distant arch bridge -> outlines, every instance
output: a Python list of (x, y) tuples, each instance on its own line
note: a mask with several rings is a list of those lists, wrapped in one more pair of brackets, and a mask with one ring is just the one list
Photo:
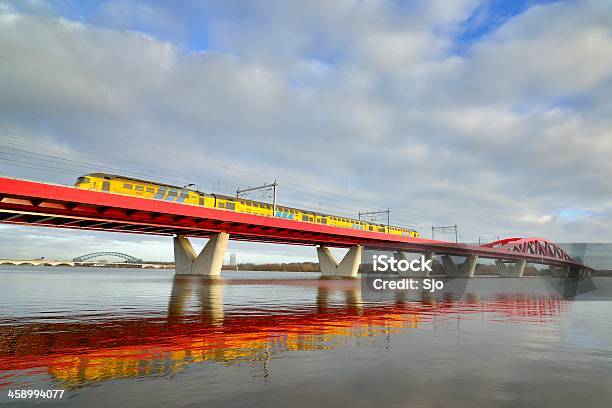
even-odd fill
[(95, 262), (114, 263), (143, 264), (143, 260), (124, 253), (116, 252), (96, 252), (94, 253), (87, 254), (73, 258), (73, 262), (82, 263), (86, 262), (89, 263)]

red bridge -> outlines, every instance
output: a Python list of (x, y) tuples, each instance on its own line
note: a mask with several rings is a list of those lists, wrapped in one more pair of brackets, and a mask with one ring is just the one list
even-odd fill
[[(549, 265), (561, 276), (588, 274), (590, 270), (580, 261), (573, 259), (556, 244), (541, 238), (510, 238), (479, 246), (400, 236), (235, 212), (221, 209), (209, 208), (95, 191), (84, 190), (73, 187), (0, 177), (0, 222), (15, 224), (103, 231), (174, 236), (174, 249), (177, 274), (195, 274), (219, 276), (229, 238), (244, 241), (317, 246), (322, 275), (329, 277), (356, 277), (361, 260), (362, 248), (393, 251), (401, 257), (404, 252), (423, 253), (428, 260), (439, 254), (446, 273), (452, 276), (473, 276), (478, 258), (494, 259), (501, 276), (522, 276), (526, 262)], [(211, 238), (198, 256), (186, 237)], [(341, 263), (335, 260), (328, 247), (351, 248)], [(466, 256), (465, 262), (458, 266), (450, 256)]]

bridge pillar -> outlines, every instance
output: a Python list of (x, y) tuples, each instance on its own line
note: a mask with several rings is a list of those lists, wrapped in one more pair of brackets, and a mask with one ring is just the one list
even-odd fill
[(582, 278), (590, 277), (591, 275), (591, 270), (585, 267), (581, 267), (579, 277)]
[(569, 265), (561, 266), (552, 266), (551, 264), (550, 269), (553, 277), (558, 277), (565, 278), (569, 276), (570, 271), (570, 267)]
[(212, 236), (197, 257), (193, 247), (188, 239), (181, 235), (174, 237), (175, 273), (181, 275), (203, 275), (212, 278), (219, 278), (229, 238), (229, 233), (221, 232)]
[(357, 278), (358, 270), (361, 263), (362, 246), (358, 245), (350, 248), (349, 250), (340, 263), (339, 264), (327, 247), (321, 246), (317, 246), (317, 252), (322, 278)]
[[(421, 271), (412, 271), (408, 270), (408, 271), (398, 273), (400, 276), (423, 277), (427, 277), (431, 274), (429, 270)], [(428, 252), (423, 253), (424, 259), (426, 261), (431, 261), (435, 257), (435, 253), (431, 251), (426, 251)], [(394, 254), (394, 258), (398, 260), (407, 260), (405, 253), (397, 251)]]
[(496, 270), (500, 277), (522, 277), (523, 275), (526, 264), (526, 260), (520, 260), (515, 263), (509, 267), (504, 262), (500, 260), (496, 260)]
[(456, 277), (473, 277), (475, 272), (475, 268), (478, 260), (478, 255), (469, 255), (465, 261), (460, 265), (456, 265), (452, 258), (446, 254), (441, 257), (442, 261), (444, 272), (449, 276)]
[(578, 278), (585, 278), (590, 276), (590, 272), (589, 272), (588, 268), (587, 268), (583, 266), (579, 266), (575, 267), (570, 267), (568, 271), (567, 277)]

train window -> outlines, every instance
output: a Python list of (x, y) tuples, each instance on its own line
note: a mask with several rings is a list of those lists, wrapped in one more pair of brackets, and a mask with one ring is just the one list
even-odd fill
[(90, 179), (87, 177), (80, 177), (77, 179), (77, 183), (90, 183)]
[(151, 187), (147, 187), (146, 190), (146, 192), (150, 193), (154, 193), (155, 192), (155, 188)]
[(223, 202), (218, 202), (218, 208), (225, 208), (225, 203)]
[(373, 231), (373, 226), (369, 226), (369, 231)]
[(180, 196), (182, 198), (188, 198), (189, 196), (189, 194), (187, 193), (181, 193)]
[(308, 221), (308, 216), (304, 214), (302, 216), (302, 221)]
[(128, 183), (124, 183), (123, 186), (123, 188), (128, 189), (132, 189), (132, 185)]
[(199, 204), (200, 206), (204, 206), (204, 199), (205, 198), (201, 197), (199, 199)]
[(156, 199), (163, 199), (164, 196), (166, 192), (166, 189), (162, 187), (160, 187), (157, 192), (155, 196), (153, 197)]
[(139, 185), (136, 185), (135, 188), (135, 190), (140, 191), (144, 191), (144, 187)]
[(226, 207), (226, 208), (230, 210), (234, 210), (235, 208), (235, 203), (233, 202), (227, 202)]

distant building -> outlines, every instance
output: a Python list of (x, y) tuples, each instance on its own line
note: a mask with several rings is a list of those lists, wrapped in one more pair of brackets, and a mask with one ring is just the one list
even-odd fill
[(233, 254), (230, 254), (230, 265), (235, 268), (237, 265), (237, 258), (235, 253), (231, 253)]

